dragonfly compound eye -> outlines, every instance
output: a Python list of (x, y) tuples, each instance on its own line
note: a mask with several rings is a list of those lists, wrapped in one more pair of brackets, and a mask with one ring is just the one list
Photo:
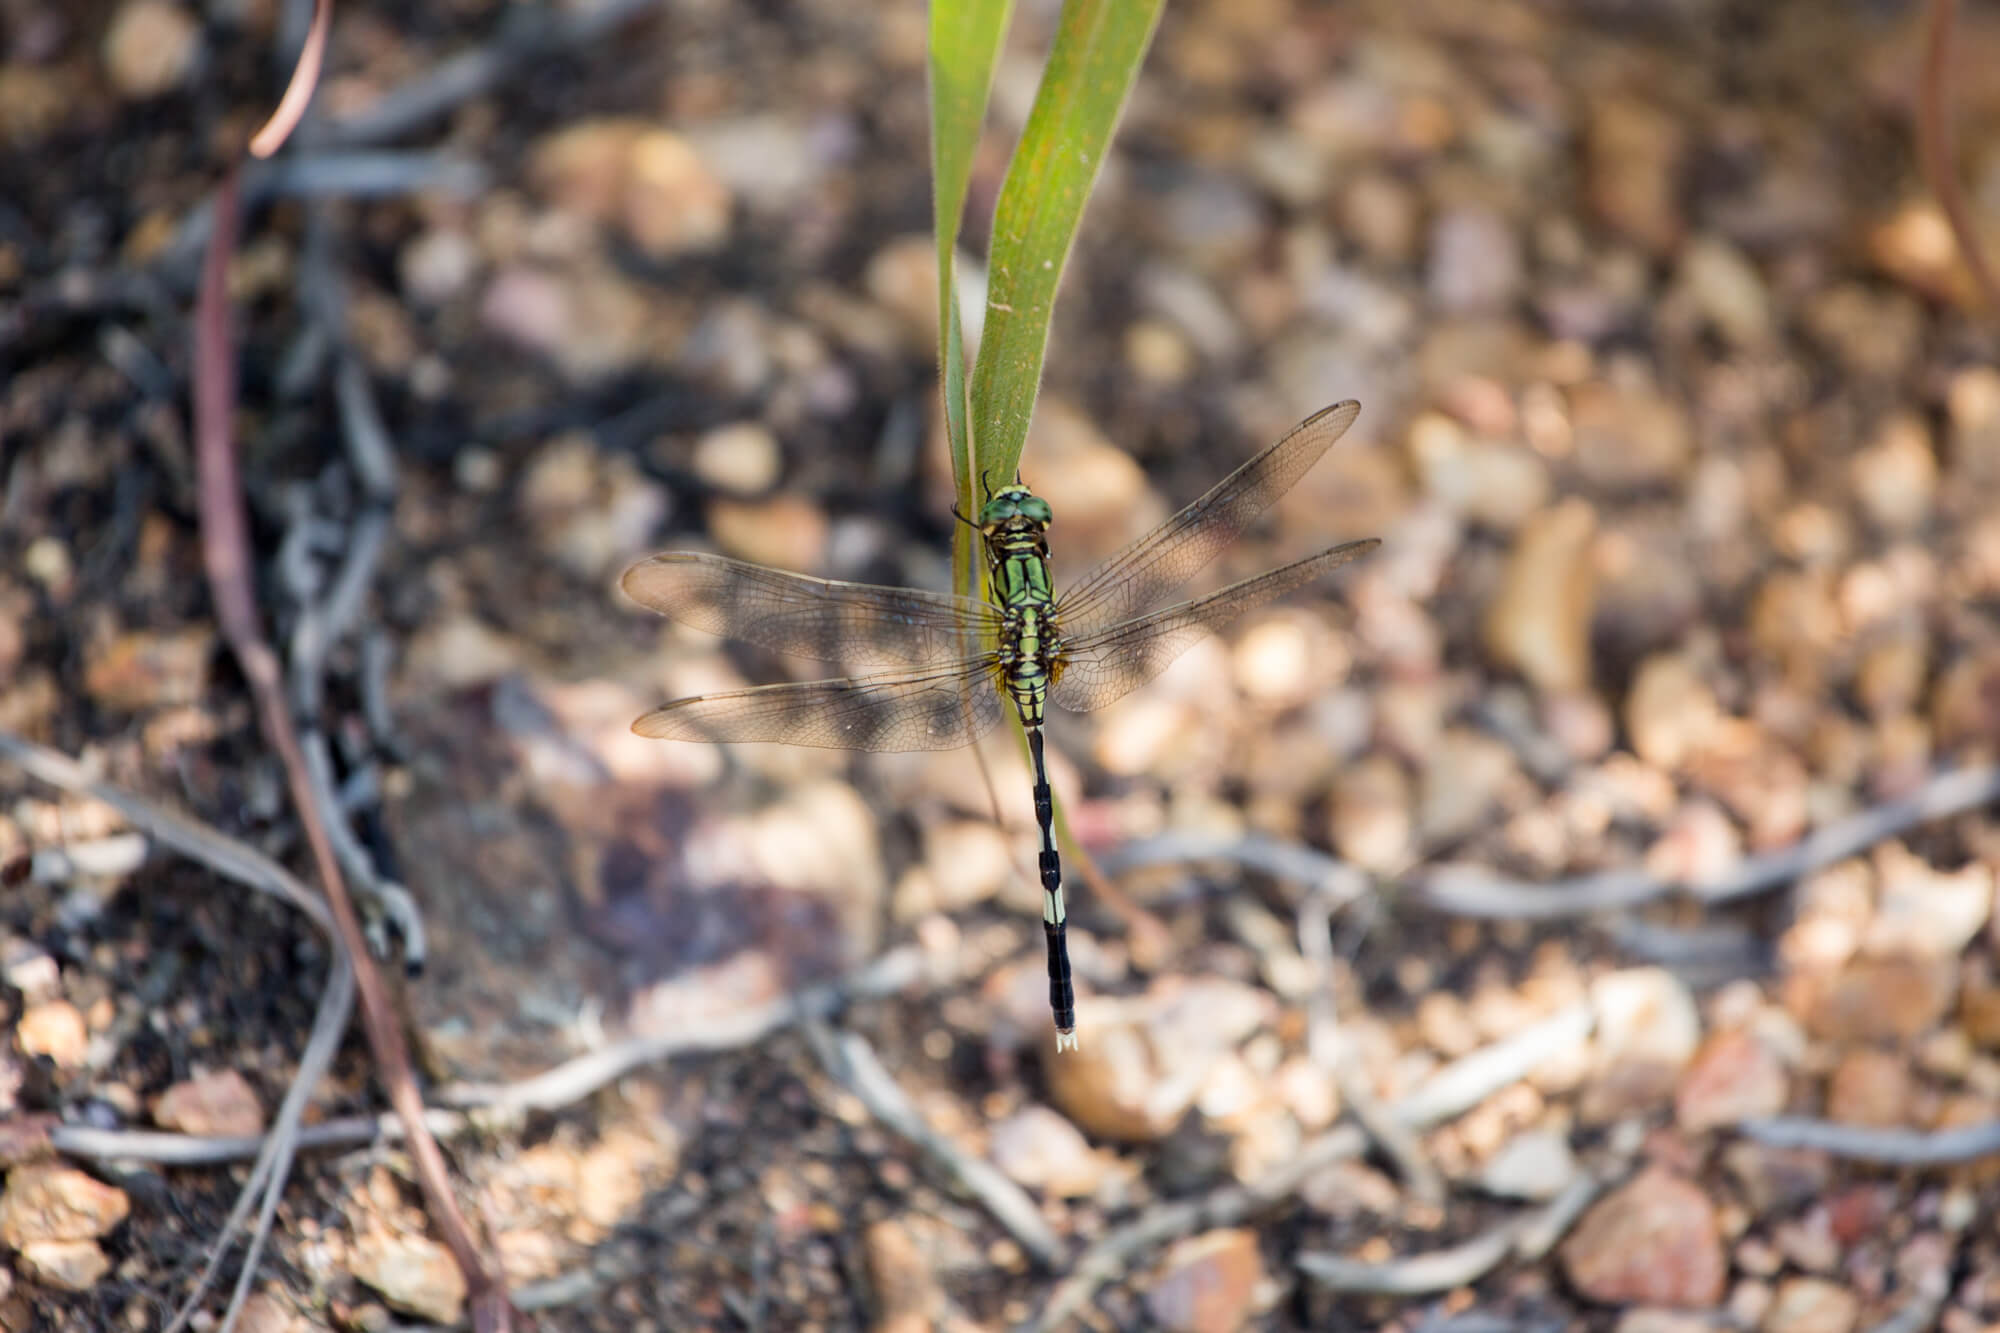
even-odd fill
[(1016, 516), (1018, 509), (1016, 498), (1010, 493), (1004, 493), (988, 502), (980, 511), (979, 524), (982, 528), (1003, 522)]
[(1038, 524), (1047, 525), (1052, 522), (1052, 510), (1046, 501), (1036, 496), (1028, 495), (1021, 498), (1018, 504), (1018, 511), (1021, 516)]

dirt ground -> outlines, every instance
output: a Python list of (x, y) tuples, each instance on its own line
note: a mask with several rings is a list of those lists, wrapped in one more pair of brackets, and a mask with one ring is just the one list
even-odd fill
[[(595, 33), (572, 11), (464, 0), (445, 6), (340, 5), (315, 116), (280, 167), (255, 175), (230, 284), (240, 322), (239, 436), (264, 615), (332, 761), (358, 860), (414, 896), (426, 957), (405, 977), (401, 934), (372, 913), (429, 1097), (461, 1109), (577, 1057), (651, 1041), (657, 1055), (524, 1108), (475, 1114), (445, 1141), (463, 1206), (540, 1329), (1154, 1329), (1978, 1329), (2000, 1325), (2000, 1002), (1993, 895), (2000, 859), (2000, 333), (1923, 182), (1914, 143), (1924, 13), (1907, 2), (1179, 0), (1169, 6), (1067, 274), (1024, 477), (1052, 502), (1059, 587), (1326, 402), (1360, 399), (1360, 423), (1197, 587), (1368, 535), (1369, 559), (1200, 643), (1138, 694), (1050, 729), (1056, 792), (1115, 892), (1070, 874), (1082, 1051), (1056, 1056), (1048, 1024), (1027, 780), (1009, 740), (966, 751), (897, 755), (645, 742), (628, 724), (664, 700), (813, 670), (664, 622), (620, 596), (617, 573), (646, 552), (697, 548), (837, 578), (943, 588), (953, 521), (936, 407), (922, 4), (666, 0)], [(296, 810), (213, 618), (202, 564), (188, 407), (192, 292), (220, 157), (269, 111), (297, 6), (0, 2), (0, 730), (82, 759), (93, 773), (312, 876)], [(255, 1134), (286, 1094), (329, 973), (330, 943), (310, 921), (0, 759), (1, 1328), (157, 1329), (188, 1293), (249, 1168), (48, 1151), (39, 1126)], [(245, 1328), (376, 1330), (459, 1318), (453, 1276), (397, 1143), (344, 1141), (300, 1156)], [(1957, 170), (1976, 224), (2000, 254), (2000, 8), (1967, 4), (1952, 49)], [(975, 258), (1058, 6), (1020, 4), (968, 213)], [(308, 1125), (384, 1109), (357, 1026), (307, 1109)], [(359, 611), (313, 673), (300, 656), (347, 567)], [(357, 463), (352, 434), (371, 402), (393, 450), (386, 480)], [(492, 61), (479, 87), (443, 88), (470, 52)]]

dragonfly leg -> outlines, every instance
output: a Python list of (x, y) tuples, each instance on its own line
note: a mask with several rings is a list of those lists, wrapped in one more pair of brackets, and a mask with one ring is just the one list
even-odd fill
[(1073, 984), (1066, 940), (1066, 904), (1062, 888), (1059, 856), (1054, 842), (1052, 791), (1046, 775), (1043, 736), (1040, 727), (1029, 727), (1027, 733), (1034, 772), (1033, 802), (1042, 842), (1039, 858), (1039, 872), (1044, 895), (1044, 916), (1050, 1000), (1057, 1032), (1057, 1051), (1076, 1048)]

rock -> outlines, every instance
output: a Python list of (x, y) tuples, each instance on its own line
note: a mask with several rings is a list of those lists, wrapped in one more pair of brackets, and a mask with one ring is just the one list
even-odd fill
[(1625, 94), (1613, 93), (1596, 104), (1590, 117), (1586, 147), (1586, 189), (1591, 205), (1602, 219), (1659, 255), (1672, 251), (1679, 244), (1685, 225), (1679, 202), (1679, 174), (1687, 136), (1684, 123), (1665, 109)]
[(1817, 291), (1806, 303), (1803, 324), (1814, 340), (1821, 344), (1850, 376), (1887, 381), (1900, 379), (1909, 372), (1922, 344), (1925, 320), (1922, 308), (1915, 299), (1899, 291), (1881, 291), (1853, 282), (1842, 282)]
[(1412, 799), (1410, 783), (1401, 766), (1386, 755), (1371, 754), (1336, 777), (1330, 805), (1330, 839), (1340, 856), (1372, 872), (1393, 873), (1405, 868), (1414, 854), (1412, 835)]
[(1449, 314), (1478, 314), (1505, 310), (1518, 295), (1524, 272), (1519, 238), (1503, 216), (1489, 209), (1470, 207), (1448, 211), (1433, 221), (1429, 243), (1428, 288), (1431, 304)]
[(1243, 263), (1265, 239), (1266, 225), (1261, 205), (1252, 192), (1234, 175), (1198, 169), (1185, 173), (1150, 210), (1150, 215), (1162, 230), (1164, 242), (1200, 272), (1226, 271)]
[(84, 690), (103, 708), (123, 712), (200, 703), (206, 689), (208, 666), (213, 653), (214, 632), (204, 626), (174, 631), (134, 631), (92, 636), (87, 642), (83, 672)]
[(1142, 1030), (1129, 1024), (1091, 1023), (1088, 1041), (1047, 1067), (1051, 1096), (1069, 1119), (1096, 1137), (1141, 1143), (1157, 1141), (1169, 1134), (1191, 1105), (1200, 1085), (1189, 1078), (1169, 1082), (1166, 1072), (1156, 1067), (1153, 1050)]
[(1306, 1131), (1316, 1133), (1330, 1126), (1340, 1112), (1341, 1102), (1337, 1085), (1331, 1072), (1318, 1062), (1304, 1056), (1296, 1056), (1286, 1061), (1272, 1078), (1273, 1087), (1285, 1107)]
[(1167, 1252), (1158, 1275), (1146, 1290), (1145, 1301), (1153, 1326), (1176, 1333), (1225, 1333), (1246, 1327), (1254, 1311), (1265, 1273), (1255, 1231), (1239, 1228), (1207, 1232), (1178, 1241)]
[(1583, 1094), (1582, 1115), (1598, 1124), (1653, 1105), (1666, 1098), (1700, 1041), (1700, 1015), (1686, 983), (1664, 968), (1644, 967), (1606, 974), (1592, 981), (1589, 994), (1596, 1014), (1595, 1067)]
[[(929, 911), (955, 913), (991, 899), (1017, 877), (1014, 846), (1005, 832), (986, 820), (939, 820), (927, 825), (923, 835), (925, 865), (933, 885), (932, 898), (926, 905)], [(899, 904), (898, 918), (909, 919)]]
[(1875, 916), (1869, 922), (1862, 940), (1865, 952), (1880, 956), (1904, 955), (1921, 958), (1954, 959), (1987, 926), (1994, 905), (1994, 875), (1989, 865), (1975, 860), (1950, 873), (1935, 870), (1897, 841), (1880, 846), (1873, 857), (1878, 886)]
[(30, 1056), (46, 1056), (60, 1068), (70, 1069), (80, 1067), (86, 1060), (88, 1049), (88, 1035), (83, 1015), (68, 1001), (57, 999), (31, 1005), (21, 1015), (15, 1027), (15, 1039), (23, 1053)]
[(1956, 973), (1954, 961), (1892, 955), (1856, 958), (1831, 979), (1808, 974), (1795, 977), (1786, 990), (1787, 1005), (1814, 1035), (1838, 1043), (1912, 1040), (1927, 1031), (1949, 1011), (1955, 997)]
[(1844, 1054), (1828, 1081), (1826, 1117), (1837, 1123), (1876, 1128), (1892, 1128), (1906, 1125), (1915, 1081), (1908, 1060), (1897, 1053), (1861, 1046)]
[(1938, 486), (1938, 465), (1925, 422), (1913, 413), (1898, 413), (1885, 422), (1871, 445), (1855, 456), (1850, 465), (1851, 486), (1858, 504), (1877, 527), (1896, 534), (1919, 529), (1930, 515)]
[(706, 517), (710, 533), (725, 552), (740, 559), (793, 571), (813, 571), (824, 562), (830, 529), (824, 510), (801, 496), (784, 494), (752, 503), (716, 497), (709, 504)]
[(768, 491), (780, 478), (783, 462), (778, 440), (768, 427), (757, 421), (742, 421), (708, 430), (696, 441), (692, 456), (692, 468), (696, 476), (711, 486), (733, 495), (756, 495)]
[(1408, 264), (1416, 257), (1422, 204), (1417, 192), (1401, 179), (1380, 170), (1361, 170), (1349, 177), (1335, 204), (1335, 220), (1342, 236), (1352, 240), (1369, 260), (1383, 267), (1396, 267)]
[(517, 641), (497, 631), (469, 613), (455, 612), (424, 626), (412, 639), (405, 658), (406, 671), (413, 679), (430, 682), (447, 691), (486, 685), (520, 668), (525, 662), (525, 650)]
[(1718, 882), (1736, 868), (1742, 859), (1742, 842), (1735, 825), (1723, 810), (1711, 801), (1695, 798), (1683, 802), (1660, 837), (1648, 849), (1644, 861), (1646, 871), (1672, 883), (1696, 886)]
[(1817, 1150), (1772, 1148), (1745, 1140), (1729, 1144), (1722, 1152), (1722, 1164), (1752, 1208), (1760, 1214), (1788, 1210), (1820, 1196), (1826, 1190), (1833, 1170), (1827, 1154)]
[(621, 223), (632, 243), (654, 261), (663, 261), (689, 253), (706, 253), (722, 248), (729, 240), (734, 200), (731, 190), (688, 141), (664, 129), (649, 129), (638, 135), (630, 148), (629, 169), (621, 202)]
[(660, 337), (645, 293), (629, 279), (605, 265), (593, 262), (562, 272), (527, 263), (513, 264), (496, 271), (481, 297), (480, 317), (488, 329), (549, 359), (574, 383), (588, 383), (638, 366), (654, 353)]
[(1623, 721), (1635, 752), (1647, 762), (1670, 772), (1711, 740), (1721, 715), (1718, 703), (1693, 661), (1679, 652), (1652, 655), (1640, 666), (1626, 699)]
[(1510, 532), (1546, 505), (1551, 490), (1547, 464), (1530, 450), (1469, 435), (1458, 423), (1440, 413), (1426, 412), (1412, 421), (1405, 443), (1426, 492), (1468, 520)]
[(542, 447), (526, 470), (518, 501), (534, 540), (543, 553), (575, 575), (598, 580), (643, 552), (667, 511), (666, 489), (642, 474), (629, 456), (604, 452), (587, 433), (575, 432), (559, 436)]
[(931, 1263), (907, 1226), (895, 1219), (883, 1219), (868, 1226), (863, 1236), (863, 1258), (875, 1306), (874, 1330), (878, 1333), (928, 1333), (946, 1299)]
[(1420, 784), (1417, 820), (1418, 837), (1423, 845), (1433, 847), (1467, 836), (1485, 824), (1498, 808), (1507, 786), (1518, 775), (1513, 753), (1505, 743), (1482, 732), (1460, 727), (1446, 731), (1429, 753)]
[(1791, 1277), (1780, 1283), (1774, 1299), (1761, 1324), (1762, 1333), (1851, 1333), (1860, 1319), (1860, 1298), (1844, 1283), (1809, 1277)]
[[(1970, 268), (1966, 265), (1943, 208), (1927, 194), (1908, 203), (1870, 230), (1867, 239), (1868, 255), (1879, 269), (1924, 297), (1951, 302), (1970, 311), (1984, 303)], [(1982, 242), (1991, 250), (1991, 236), (1982, 236)]]
[(1516, 669), (1536, 686), (1551, 693), (1583, 689), (1590, 681), (1589, 631), (1597, 585), (1590, 552), (1598, 521), (1589, 504), (1571, 498), (1538, 515), (1523, 526), (1516, 539), (1499, 588), (1482, 625), (1486, 647), (1499, 664)]
[(837, 140), (838, 124), (823, 120), (819, 126), (835, 128), (836, 137), (817, 132), (815, 127), (772, 114), (755, 114), (736, 118), (708, 121), (687, 136), (722, 181), (754, 208), (781, 214), (795, 214), (828, 167), (836, 165), (844, 155)]
[(465, 1278), (447, 1248), (423, 1236), (370, 1229), (359, 1236), (352, 1245), (350, 1262), (352, 1275), (382, 1295), (393, 1307), (442, 1324), (455, 1324), (461, 1315), (467, 1292)]
[(196, 19), (185, 6), (164, 0), (128, 0), (112, 18), (103, 38), (102, 55), (112, 87), (126, 100), (139, 101), (159, 97), (182, 86), (194, 70), (200, 58), (201, 31)]
[(1084, 1197), (1094, 1193), (1106, 1176), (1105, 1164), (1073, 1124), (1051, 1108), (1029, 1105), (996, 1125), (991, 1132), (990, 1155), (1000, 1169), (1019, 1184), (1060, 1198)]
[[(1324, 670), (1328, 651), (1317, 652), (1306, 625), (1296, 618), (1274, 617), (1259, 621), (1241, 636), (1233, 650), (1233, 673), (1238, 686), (1246, 696), (1259, 703), (1275, 707), (1295, 707), (1307, 701), (1326, 683), (1315, 669)], [(1333, 648), (1336, 656), (1344, 650)]]
[(678, 1158), (678, 1144), (671, 1134), (660, 1137), (626, 1126), (612, 1126), (576, 1162), (578, 1213), (581, 1219), (605, 1233), (638, 1215), (648, 1189), (670, 1174)]
[(1162, 387), (1172, 387), (1184, 383), (1196, 369), (1196, 354), (1188, 339), (1173, 325), (1163, 320), (1148, 318), (1135, 321), (1127, 326), (1123, 340), (1123, 353), (1126, 366), (1143, 382)]
[(1578, 1173), (1578, 1164), (1566, 1138), (1553, 1130), (1529, 1130), (1516, 1135), (1491, 1156), (1480, 1171), (1481, 1188), (1499, 1197), (1539, 1201), (1551, 1199), (1571, 1185)]
[(1657, 1166), (1649, 1168), (1587, 1210), (1558, 1254), (1570, 1281), (1585, 1298), (1604, 1304), (1640, 1303), (1674, 1308), (1697, 1309), (1713, 1307), (1723, 1295), (1727, 1269), (1715, 1211), (1707, 1196), (1695, 1185)]
[(1776, 1115), (1785, 1109), (1789, 1094), (1789, 1079), (1783, 1062), (1770, 1045), (1751, 1032), (1733, 1027), (1716, 1033), (1703, 1043), (1681, 1075), (1675, 1095), (1676, 1122), (1684, 1132), (1693, 1134), (1733, 1125), (1745, 1119)]
[(302, 1315), (296, 1313), (279, 1297), (266, 1290), (251, 1294), (245, 1301), (236, 1326), (239, 1333), (317, 1333), (317, 1327)]
[(32, 1241), (21, 1247), (18, 1258), (23, 1274), (47, 1286), (78, 1292), (89, 1290), (110, 1271), (111, 1262), (94, 1240)]
[(1909, 714), (1919, 704), (1928, 674), (1928, 638), (1923, 630), (1893, 633), (1877, 641), (1865, 651), (1857, 667), (1854, 685), (1855, 694), (1871, 716), (1879, 722)]
[(1965, 488), (1962, 493), (1971, 494), (2000, 482), (2000, 371), (1991, 366), (1977, 365), (1954, 372), (1945, 395), (1950, 432), (1948, 456), (1951, 460), (1950, 475), (1954, 488)]
[(1627, 491), (1680, 483), (1685, 480), (1694, 456), (1693, 430), (1683, 406), (1648, 385), (1617, 386), (1594, 380), (1577, 385), (1570, 393), (1570, 417), (1575, 461), (1587, 484), (1607, 490)]
[(1759, 273), (1749, 259), (1731, 243), (1718, 237), (1706, 235), (1695, 238), (1682, 253), (1677, 283), (1678, 291), (1702, 322), (1735, 348), (1749, 350), (1767, 347), (1773, 338), (1773, 319), (1769, 294)]
[(902, 328), (905, 342), (912, 350), (935, 352), (938, 323), (938, 281), (935, 243), (927, 233), (892, 239), (869, 259), (863, 280), (870, 297), (895, 315)]
[(398, 256), (398, 272), (403, 291), (414, 300), (426, 305), (439, 305), (466, 292), (477, 275), (482, 261), (477, 243), (467, 232), (453, 227), (435, 226), (421, 232), (404, 245)]
[(178, 1082), (161, 1095), (153, 1108), (154, 1121), (163, 1128), (194, 1136), (251, 1137), (263, 1134), (266, 1119), (257, 1094), (242, 1074), (233, 1069), (225, 1069)]
[(93, 1241), (114, 1229), (129, 1215), (130, 1203), (124, 1191), (100, 1182), (82, 1171), (52, 1163), (17, 1166), (9, 1172), (4, 1193), (0, 1193), (0, 1245), (19, 1250), (39, 1242)]

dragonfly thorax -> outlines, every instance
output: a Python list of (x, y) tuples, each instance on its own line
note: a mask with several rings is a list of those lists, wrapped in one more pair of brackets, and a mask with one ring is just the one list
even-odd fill
[(1019, 484), (997, 491), (981, 510), (978, 525), (985, 536), (990, 539), (1000, 533), (1009, 531), (1044, 530), (1052, 521), (1052, 511), (1047, 502)]

